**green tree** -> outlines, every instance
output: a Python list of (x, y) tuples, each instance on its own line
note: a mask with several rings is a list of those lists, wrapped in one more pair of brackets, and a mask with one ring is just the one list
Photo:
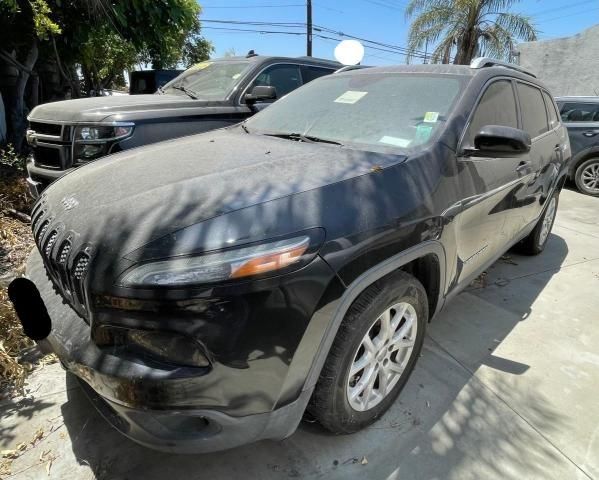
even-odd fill
[(123, 72), (132, 68), (135, 64), (138, 58), (135, 48), (131, 43), (123, 39), (112, 29), (106, 23), (99, 28), (91, 30), (85, 42), (81, 44), (79, 57), (82, 74), (84, 78), (85, 87), (87, 91), (93, 90), (97, 92), (115, 84), (124, 85)]
[(473, 58), (483, 55), (503, 59), (508, 59), (517, 39), (532, 41), (537, 39), (537, 31), (530, 17), (509, 11), (518, 0), (411, 0), (406, 10), (406, 18), (415, 17), (410, 27), (408, 38), (408, 48), (411, 54), (423, 49), (427, 45), (435, 45), (431, 58), (433, 63), (469, 64)]

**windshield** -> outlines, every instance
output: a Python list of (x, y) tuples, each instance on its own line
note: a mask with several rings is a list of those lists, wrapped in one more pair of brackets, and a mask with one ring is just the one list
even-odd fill
[(171, 94), (186, 95), (192, 98), (197, 98), (203, 100), (225, 100), (237, 83), (239, 79), (246, 70), (250, 68), (250, 62), (244, 61), (224, 61), (212, 62), (209, 61), (196, 64), (187, 70), (163, 87), (162, 92)]
[(463, 76), (387, 73), (361, 73), (352, 75), (333, 75), (314, 81), (275, 103), (246, 122), (248, 129), (257, 133), (275, 135), (297, 140), (312, 138), (358, 146), (367, 150), (378, 150), (391, 148), (408, 149), (426, 144), (442, 127), (466, 80)]

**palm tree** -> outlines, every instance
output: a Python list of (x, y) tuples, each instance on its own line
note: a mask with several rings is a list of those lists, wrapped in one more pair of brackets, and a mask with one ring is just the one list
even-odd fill
[(436, 45), (431, 56), (431, 62), (439, 63), (469, 64), (473, 58), (483, 55), (508, 60), (516, 39), (532, 41), (537, 39), (537, 31), (530, 17), (521, 14), (509, 12), (510, 8), (521, 0), (411, 0), (406, 9), (406, 18), (416, 17), (410, 27), (408, 41), (409, 58), (426, 45)]

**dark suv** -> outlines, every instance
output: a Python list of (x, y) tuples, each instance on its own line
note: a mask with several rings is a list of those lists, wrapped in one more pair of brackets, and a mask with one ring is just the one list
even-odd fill
[[(340, 63), (308, 57), (293, 58), (261, 56), (251, 53), (246, 57), (234, 57), (208, 61), (195, 65), (167, 84), (156, 94), (88, 98), (43, 104), (33, 109), (29, 117), (27, 139), (34, 152), (27, 166), (30, 191), (36, 199), (46, 186), (72, 169), (108, 154), (164, 140), (224, 127), (240, 122), (287, 93), (314, 79), (331, 73), (341, 67)], [(137, 72), (131, 79), (134, 84), (144, 72)]]
[(555, 100), (560, 108), (561, 118), (569, 133), (572, 151), (572, 160), (569, 171), (569, 177), (574, 180), (578, 189), (583, 193), (594, 196), (599, 196), (599, 97), (560, 97)]
[(119, 431), (144, 445), (168, 451), (203, 452), (226, 448), (261, 439), (281, 439), (294, 432), (306, 408), (326, 428), (337, 433), (354, 432), (373, 422), (387, 410), (407, 381), (421, 350), (427, 322), (454, 296), (514, 244), (529, 255), (542, 252), (552, 227), (570, 156), (568, 138), (549, 92), (533, 75), (489, 59), (478, 59), (470, 66), (414, 65), (353, 70), (315, 80), (240, 125), (121, 153), (80, 168), (49, 187), (32, 211), (32, 228), (38, 248), (30, 257), (26, 277), (14, 281), (8, 290), (26, 332), (59, 357), (64, 367), (76, 375), (98, 408)]

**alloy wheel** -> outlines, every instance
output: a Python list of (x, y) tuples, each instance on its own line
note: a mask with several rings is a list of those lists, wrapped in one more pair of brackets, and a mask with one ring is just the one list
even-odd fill
[(599, 193), (599, 162), (595, 163), (592, 163), (586, 166), (582, 172), (581, 176), (581, 180), (583, 184), (588, 191), (592, 193)]
[(416, 311), (412, 305), (406, 302), (400, 302), (387, 309), (375, 320), (362, 340), (353, 358), (348, 377), (346, 392), (350, 406), (356, 411), (367, 411), (379, 404), (393, 389), (405, 372), (415, 344), (418, 326)]

